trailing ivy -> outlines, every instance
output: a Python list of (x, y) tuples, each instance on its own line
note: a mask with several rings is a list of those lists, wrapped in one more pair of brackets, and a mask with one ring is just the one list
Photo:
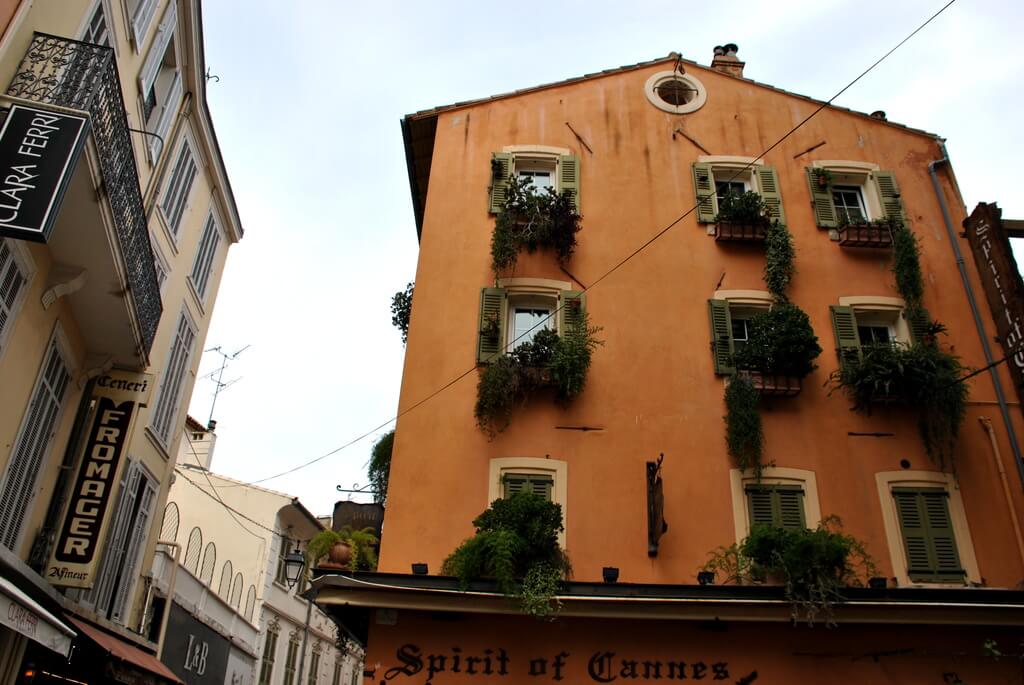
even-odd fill
[(477, 533), (460, 544), (443, 562), (441, 573), (457, 577), (463, 590), (467, 589), (471, 580), (492, 579), (503, 594), (517, 598), (523, 611), (538, 618), (550, 619), (556, 615), (561, 606), (555, 597), (563, 582), (571, 573), (571, 566), (568, 558), (558, 544), (557, 536), (563, 529), (561, 506), (529, 492), (520, 492), (506, 499), (497, 499), (473, 521)]
[(841, 521), (836, 515), (823, 518), (815, 529), (790, 530), (761, 524), (754, 526), (747, 537), (739, 543), (713, 550), (703, 570), (714, 572), (723, 583), (741, 583), (762, 582), (772, 575), (781, 575), (785, 585), (785, 596), (792, 606), (792, 619), (805, 620), (810, 626), (821, 616), (829, 626), (835, 624), (834, 606), (844, 601), (842, 587), (863, 585), (863, 580), (877, 574), (875, 563), (860, 540), (841, 531)]
[(766, 259), (764, 273), (764, 280), (769, 291), (778, 303), (784, 303), (788, 302), (787, 290), (795, 272), (794, 261), (795, 253), (792, 237), (786, 225), (774, 220), (769, 226), (766, 232)]
[(802, 378), (811, 373), (815, 367), (814, 360), (823, 352), (806, 313), (795, 305), (786, 303), (778, 305), (751, 318), (748, 331), (748, 340), (740, 351), (734, 357), (734, 366), (740, 369), (758, 371), (766, 374)]
[(403, 345), (407, 342), (408, 331), (411, 313), (412, 302), (414, 290), (414, 282), (409, 282), (404, 291), (396, 292), (393, 297), (391, 306), (392, 316), (392, 323), (401, 333)]
[(920, 246), (918, 237), (908, 228), (899, 223), (894, 223), (892, 227), (893, 243), (893, 271), (898, 291), (906, 302), (906, 312), (908, 319), (917, 314), (922, 308), (924, 286), (920, 262)]
[(372, 447), (370, 463), (368, 469), (368, 478), (374, 493), (374, 501), (383, 504), (386, 500), (391, 460), (395, 431), (391, 430), (380, 438)]
[(563, 263), (571, 257), (576, 245), (576, 234), (581, 228), (581, 218), (574, 206), (572, 195), (569, 191), (557, 192), (550, 188), (538, 192), (530, 179), (513, 178), (509, 180), (506, 201), (497, 216), (491, 244), (492, 267), (496, 274), (515, 265), (519, 250), (524, 249), (531, 253), (542, 247), (547, 247), (555, 250), (559, 263)]
[(725, 391), (725, 400), (727, 411), (725, 418), (727, 447), (729, 455), (735, 458), (740, 469), (753, 469), (757, 480), (761, 479), (764, 438), (761, 419), (758, 409), (759, 394), (748, 377), (742, 374), (732, 377)]

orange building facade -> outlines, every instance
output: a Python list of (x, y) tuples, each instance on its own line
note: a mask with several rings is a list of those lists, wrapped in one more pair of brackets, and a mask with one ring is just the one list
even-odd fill
[[(403, 124), (420, 247), (378, 573), (322, 576), (316, 583), (320, 599), (356, 637), (367, 638), (366, 678), (402, 684), (481, 682), (715, 680), (726, 682), (1016, 682), (1016, 659), (995, 659), (982, 645), (1019, 649), (1024, 605), (1024, 548), (1017, 522), (1024, 504), (1018, 436), (1024, 435), (1019, 404), (1001, 391), (1013, 385), (1003, 365), (973, 375), (953, 473), (928, 458), (911, 407), (882, 406), (868, 414), (852, 412), (849, 398), (829, 386), (845, 321), (858, 337), (910, 343), (916, 334), (892, 274), (893, 251), (881, 237), (841, 230), (842, 218), (878, 219), (897, 211), (920, 241), (925, 308), (949, 329), (941, 343), (971, 369), (983, 369), (994, 328), (971, 313), (981, 289), (975, 274), (959, 270), (954, 247), (965, 210), (940, 137), (868, 115), (828, 106), (787, 136), (822, 103), (746, 79), (733, 46), (725, 46), (709, 67), (670, 57), (542, 87), (408, 115)], [(712, 221), (726, 180), (763, 195), (794, 237), (796, 273), (788, 297), (808, 314), (823, 351), (796, 396), (760, 398), (767, 465), (759, 482), (726, 453), (723, 394), (730, 377), (713, 351), (743, 343), (744, 319), (773, 305), (764, 282), (764, 245), (727, 241)], [(874, 558), (883, 587), (851, 589), (835, 616), (837, 627), (794, 625), (780, 586), (697, 585), (697, 575), (712, 549), (743, 540), (751, 526), (750, 492), (761, 486), (798, 492), (805, 526), (835, 514)], [(561, 543), (574, 567), (559, 619), (549, 624), (519, 615), (516, 606), (484, 581), (465, 592), (438, 574), (445, 558), (474, 531), (471, 521), (502, 493), (509, 476), (539, 479), (565, 515)], [(584, 305), (599, 338), (583, 391), (564, 407), (541, 393), (515, 409), (506, 429), (490, 437), (473, 418), (478, 379), (487, 357), (487, 312), (495, 304), (502, 345), (511, 343), (528, 317), (554, 312), (583, 292)], [(493, 187), (509, 172), (574, 193), (583, 224), (573, 256), (561, 266), (549, 249), (521, 254), (512, 270), (491, 271)], [(940, 502), (944, 544), (930, 539), (932, 568), (913, 567), (902, 495)], [(666, 530), (649, 553), (647, 464), (660, 457)], [(732, 317), (727, 329), (715, 331), (715, 309)], [(603, 568), (618, 568), (618, 583), (603, 583)], [(828, 170), (830, 188), (816, 187), (817, 170)], [(427, 564), (428, 574), (411, 575), (411, 564)], [(668, 226), (668, 230), (626, 262), (626, 258)]]

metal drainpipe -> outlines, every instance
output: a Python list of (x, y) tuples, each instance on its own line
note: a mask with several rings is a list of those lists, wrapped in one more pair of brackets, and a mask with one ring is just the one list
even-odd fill
[(929, 163), (928, 169), (936, 196), (939, 203), (947, 235), (952, 248), (965, 292), (967, 297), (986, 362), (990, 367), (989, 371), (1002, 418), (1005, 426), (1022, 486), (1024, 488), (1024, 460), (1010, 416), (1005, 396), (998, 373), (997, 367), (992, 366), (995, 361), (987, 337), (976, 298), (968, 276), (963, 256), (944, 196), (941, 189), (936, 169), (941, 165), (949, 165), (950, 161), (944, 144), (940, 142), (939, 147), (944, 157)]
[(1000, 479), (1014, 532), (1019, 558), (1024, 566), (1024, 535), (1022, 535), (1020, 523), (1015, 510), (1005, 470), (1002, 461), (1001, 452), (998, 445), (991, 419), (983, 415), (979, 420), (989, 439), (993, 457)]
[[(303, 636), (298, 673), (298, 677), (296, 685), (302, 685), (309, 632), (313, 600), (303, 594), (301, 596), (306, 599), (307, 608)], [(301, 570), (304, 574), (305, 569)]]

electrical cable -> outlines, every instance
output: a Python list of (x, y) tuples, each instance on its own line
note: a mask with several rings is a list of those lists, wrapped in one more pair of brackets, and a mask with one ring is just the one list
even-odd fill
[[(757, 160), (761, 159), (777, 147), (824, 109), (853, 86), (956, 2), (956, 0), (949, 0), (946, 4), (831, 97), (750, 162), (736, 171), (729, 181), (733, 180), (751, 168)], [(357, 443), (426, 403), (453, 385), (477, 370), (475, 365), (417, 402), (416, 402), (381, 424), (338, 447), (320, 456), (276, 474), (246, 483), (252, 485), (283, 477), (319, 462)], [(696, 210), (701, 201), (713, 196), (714, 192), (708, 195), (697, 195), (697, 201), (693, 206), (660, 230), (583, 289), (580, 293), (586, 293), (630, 261)], [(565, 307), (563, 303), (544, 319), (506, 344), (504, 350), (508, 351), (509, 347), (538, 327), (544, 325)]]
[[(245, 519), (256, 526), (281, 538), (286, 541), (290, 541), (290, 538), (279, 532), (263, 525), (239, 511), (231, 507), (225, 503), (218, 497), (206, 490), (199, 484), (186, 476), (184, 472), (176, 466), (174, 471), (199, 490), (222, 505), (227, 510)], [(263, 537), (245, 529), (256, 537)]]

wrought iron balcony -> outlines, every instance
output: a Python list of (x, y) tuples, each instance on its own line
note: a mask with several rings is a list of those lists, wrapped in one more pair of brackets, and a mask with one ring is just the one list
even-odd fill
[(162, 305), (133, 148), (113, 49), (47, 34), (36, 33), (7, 91), (8, 96), (89, 112), (92, 133), (98, 153), (104, 190), (109, 203), (140, 336), (143, 358), (147, 358), (162, 314)]

